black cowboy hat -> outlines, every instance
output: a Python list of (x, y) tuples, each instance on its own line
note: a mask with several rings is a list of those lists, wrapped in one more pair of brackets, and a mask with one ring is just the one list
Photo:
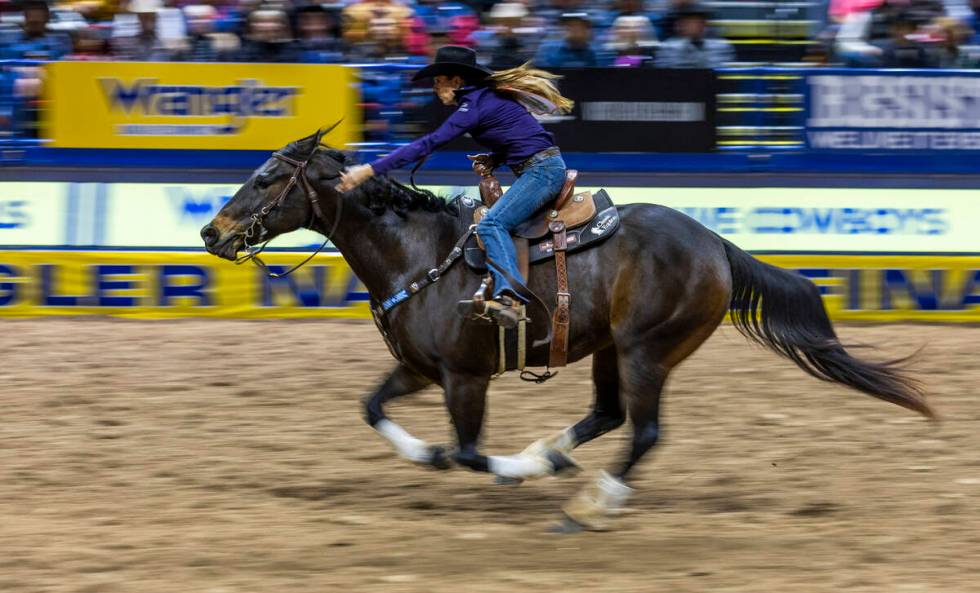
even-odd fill
[(418, 71), (412, 78), (412, 82), (417, 82), (432, 78), (438, 75), (459, 75), (469, 82), (477, 82), (491, 75), (493, 71), (478, 64), (475, 51), (466, 47), (449, 45), (441, 47), (437, 50), (434, 62)]
[(674, 15), (676, 19), (688, 17), (702, 18), (706, 20), (711, 19), (713, 15), (711, 9), (698, 3), (692, 3), (681, 7), (675, 11)]

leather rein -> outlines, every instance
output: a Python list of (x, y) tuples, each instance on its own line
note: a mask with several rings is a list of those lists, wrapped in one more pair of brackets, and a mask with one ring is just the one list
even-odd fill
[(243, 234), (243, 242), (246, 252), (234, 261), (238, 266), (251, 260), (271, 278), (281, 278), (289, 275), (309, 262), (326, 247), (340, 220), (340, 205), (331, 229), (322, 244), (304, 260), (281, 273), (273, 272), (259, 256), (264, 251), (270, 240), (261, 241), (268, 233), (264, 223), (269, 214), (281, 205), (294, 187), (299, 185), (310, 202), (312, 209), (311, 220), (304, 226), (311, 229), (316, 218), (325, 223), (326, 219), (319, 203), (319, 197), (306, 176), (307, 167), (319, 150), (318, 145), (304, 162), (297, 160), (278, 152), (273, 153), (273, 158), (295, 167), (286, 185), (276, 198), (263, 206), (258, 212), (251, 215), (251, 223)]

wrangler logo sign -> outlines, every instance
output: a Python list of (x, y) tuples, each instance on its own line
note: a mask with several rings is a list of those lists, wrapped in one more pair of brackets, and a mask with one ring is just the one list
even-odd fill
[(60, 62), (47, 65), (51, 81), (47, 89), (51, 99), (45, 126), (54, 146), (76, 148), (225, 149), (273, 150), (315, 131), (319, 127), (342, 119), (342, 123), (326, 140), (338, 148), (358, 140), (360, 117), (353, 69), (340, 66), (293, 64), (205, 64)]

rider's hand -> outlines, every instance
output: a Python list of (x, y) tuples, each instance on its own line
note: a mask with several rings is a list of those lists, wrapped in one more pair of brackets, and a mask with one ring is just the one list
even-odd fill
[(370, 164), (353, 166), (341, 173), (341, 181), (336, 187), (337, 191), (344, 192), (349, 191), (357, 187), (374, 175), (374, 170)]
[(494, 168), (493, 155), (484, 153), (483, 154), (467, 155), (470, 160), (473, 161), (472, 166), (473, 170), (478, 174), (482, 176), (486, 176), (492, 174)]

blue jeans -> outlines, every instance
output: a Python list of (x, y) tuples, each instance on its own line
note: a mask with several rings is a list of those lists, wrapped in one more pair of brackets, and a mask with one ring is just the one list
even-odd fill
[[(485, 247), (488, 257), (522, 283), (527, 281), (519, 273), (515, 249), (510, 234), (512, 229), (529, 219), (532, 215), (554, 199), (564, 185), (566, 166), (560, 154), (542, 160), (527, 167), (512, 185), (492, 207), (477, 226), (477, 233)], [(494, 299), (504, 293), (526, 303), (506, 278), (491, 268), (494, 282)]]

